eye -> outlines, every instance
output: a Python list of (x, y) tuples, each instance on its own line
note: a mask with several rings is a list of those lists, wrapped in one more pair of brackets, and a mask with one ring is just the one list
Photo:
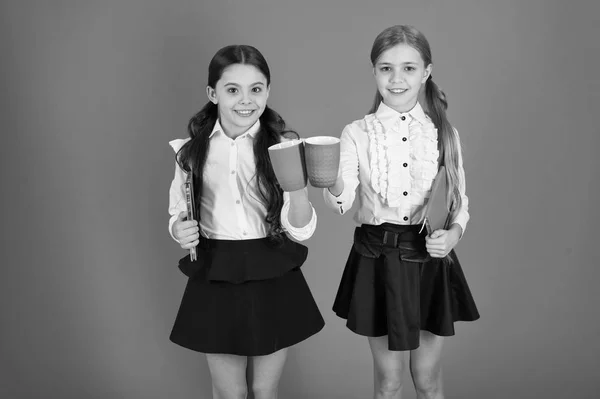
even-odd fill
[(416, 68), (412, 66), (409, 66), (405, 67), (405, 70), (408, 72), (412, 72), (416, 70)]
[(254, 87), (253, 89), (252, 87), (252, 92), (254, 93), (258, 93), (262, 92), (262, 88), (260, 87)]
[(231, 94), (234, 94), (238, 92), (238, 89), (233, 87), (231, 87), (227, 89), (227, 92)]
[(384, 66), (380, 68), (380, 71), (383, 72), (388, 72), (392, 69), (388, 66)]

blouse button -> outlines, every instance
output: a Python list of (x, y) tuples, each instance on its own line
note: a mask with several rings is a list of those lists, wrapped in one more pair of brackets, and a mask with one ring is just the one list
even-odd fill
[(406, 120), (406, 117), (405, 116), (401, 116), (401, 120), (404, 121)]
[(406, 215), (403, 219), (404, 221), (408, 221), (408, 217)]
[(240, 204), (241, 203), (240, 200), (236, 200), (236, 204)]
[(234, 175), (235, 173), (234, 169), (233, 171), (232, 169), (231, 174)]
[(407, 167), (409, 165), (407, 163), (403, 163), (403, 167)]
[(407, 141), (407, 139), (408, 138), (404, 137), (403, 136), (402, 141), (406, 142), (404, 141)]
[(231, 144), (231, 147), (234, 147), (235, 145), (235, 144), (233, 141)]
[(407, 196), (408, 194), (407, 190), (406, 192), (405, 190), (403, 193), (404, 196)]

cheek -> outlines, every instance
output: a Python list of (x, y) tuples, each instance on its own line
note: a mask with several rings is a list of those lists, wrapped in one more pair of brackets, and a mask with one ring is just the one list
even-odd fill
[(261, 97), (257, 98), (256, 103), (259, 104), (260, 107), (263, 108), (266, 106), (268, 98), (268, 96), (259, 96)]
[(424, 78), (422, 76), (418, 75), (413, 77), (415, 78), (411, 79), (412, 85), (414, 88), (418, 89), (422, 86)]
[(378, 88), (384, 88), (386, 85), (387, 84), (385, 78), (376, 75), (375, 78), (376, 84)]
[(231, 99), (224, 96), (223, 95), (220, 99), (219, 97), (218, 103), (219, 107), (224, 108), (222, 109), (230, 108), (232, 103)]

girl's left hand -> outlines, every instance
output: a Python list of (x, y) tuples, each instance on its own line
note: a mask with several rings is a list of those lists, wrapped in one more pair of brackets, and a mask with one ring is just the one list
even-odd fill
[(460, 238), (461, 226), (454, 225), (448, 230), (440, 229), (433, 231), (430, 235), (426, 237), (426, 248), (430, 256), (434, 258), (444, 258), (456, 245)]

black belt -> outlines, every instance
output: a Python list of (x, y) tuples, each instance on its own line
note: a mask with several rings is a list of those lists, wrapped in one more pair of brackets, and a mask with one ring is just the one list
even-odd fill
[(396, 248), (410, 246), (410, 244), (422, 244), (424, 241), (424, 235), (419, 233), (420, 227), (419, 225), (396, 225), (388, 223), (385, 223), (377, 226), (364, 224), (359, 227), (364, 233), (362, 236), (365, 241), (372, 244), (376, 244), (391, 248)]

